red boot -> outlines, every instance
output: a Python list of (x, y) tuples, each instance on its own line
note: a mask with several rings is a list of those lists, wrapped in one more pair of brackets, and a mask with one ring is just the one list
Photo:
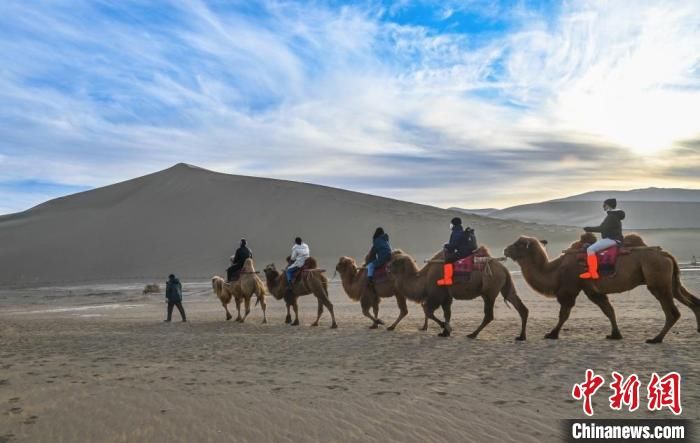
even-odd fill
[(599, 279), (598, 268), (598, 262), (596, 253), (591, 255), (587, 255), (588, 271), (578, 276), (582, 279)]
[(453, 273), (454, 267), (452, 263), (446, 263), (443, 267), (443, 271), (444, 275), (443, 279), (437, 281), (437, 285), (442, 286), (449, 286), (453, 284)]

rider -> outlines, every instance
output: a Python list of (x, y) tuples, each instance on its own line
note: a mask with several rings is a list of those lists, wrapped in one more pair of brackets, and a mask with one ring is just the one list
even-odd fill
[(386, 264), (391, 258), (391, 248), (389, 242), (389, 237), (382, 227), (377, 227), (373, 236), (373, 245), (367, 256), (366, 261), (368, 281), (368, 286), (373, 287), (374, 283), (374, 273), (376, 269)]
[(587, 249), (587, 257), (588, 271), (579, 276), (583, 279), (599, 279), (598, 269), (597, 252), (604, 250), (613, 246), (622, 244), (623, 238), (621, 221), (626, 217), (624, 211), (616, 209), (617, 203), (616, 199), (612, 198), (604, 201), (603, 209), (608, 213), (601, 225), (594, 227), (584, 227), (584, 231), (589, 232), (600, 232), (602, 238), (591, 245)]
[(240, 246), (235, 252), (234, 256), (231, 257), (230, 260), (232, 264), (227, 270), (227, 281), (232, 281), (235, 276), (242, 268), (246, 259), (253, 257), (252, 252), (247, 246), (247, 242), (245, 238), (240, 239)]
[(295, 237), (295, 243), (292, 248), (292, 252), (290, 258), (291, 262), (286, 271), (286, 276), (288, 284), (288, 292), (292, 293), (292, 280), (295, 272), (303, 266), (307, 258), (309, 258), (310, 254), (309, 246), (303, 242), (300, 237)]
[(473, 230), (469, 228), (465, 231), (462, 226), (462, 220), (458, 217), (454, 217), (451, 221), (451, 235), (448, 243), (444, 245), (444, 251), (445, 259), (443, 275), (443, 279), (436, 281), (439, 286), (448, 286), (453, 284), (453, 275), (454, 267), (453, 263), (472, 254), (476, 247), (476, 242), (473, 236)]

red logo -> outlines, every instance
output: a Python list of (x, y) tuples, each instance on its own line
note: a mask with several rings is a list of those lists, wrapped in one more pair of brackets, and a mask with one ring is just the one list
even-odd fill
[(599, 375), (594, 375), (593, 370), (587, 368), (585, 380), (582, 384), (575, 384), (573, 387), (572, 394), (574, 399), (579, 400), (583, 399), (583, 409), (586, 415), (591, 416), (593, 415), (592, 398), (597, 391), (604, 383), (604, 378)]
[(609, 398), (611, 410), (621, 410), (623, 405), (627, 405), (630, 412), (635, 411), (639, 406), (639, 390), (641, 383), (637, 375), (633, 374), (631, 375), (625, 380), (623, 376), (617, 372), (613, 371), (612, 374), (614, 381), (610, 384), (610, 388), (615, 392)]
[(680, 374), (676, 372), (672, 372), (660, 378), (657, 373), (652, 373), (651, 380), (647, 388), (648, 394), (648, 409), (651, 411), (656, 410), (660, 410), (666, 407), (672, 411), (676, 415), (680, 415), (682, 411), (680, 396), (680, 392), (681, 388), (680, 384), (681, 378)]

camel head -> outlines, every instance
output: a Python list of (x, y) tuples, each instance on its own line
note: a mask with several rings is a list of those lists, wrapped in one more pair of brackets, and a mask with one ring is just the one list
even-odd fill
[(339, 260), (336, 266), (335, 270), (342, 275), (350, 271), (354, 271), (356, 268), (356, 264), (354, 259), (350, 257), (344, 256), (339, 259)]
[(411, 257), (407, 255), (395, 255), (389, 263), (388, 267), (388, 271), (390, 275), (395, 276), (403, 276), (411, 274), (414, 275), (418, 273), (415, 263)]
[(264, 268), (263, 272), (267, 280), (272, 280), (278, 277), (279, 275), (279, 271), (277, 271), (275, 265), (273, 264), (269, 264)]
[(523, 236), (521, 236), (517, 241), (504, 249), (504, 255), (512, 260), (517, 261), (533, 256), (537, 252), (542, 250), (542, 246), (547, 244), (547, 240), (538, 240), (534, 238)]

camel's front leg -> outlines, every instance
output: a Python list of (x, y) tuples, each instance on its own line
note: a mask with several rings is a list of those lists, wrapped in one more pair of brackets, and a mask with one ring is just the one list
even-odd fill
[[(427, 323), (427, 319), (431, 319), (437, 323), (443, 331), (438, 335), (443, 336), (449, 336), (449, 332), (446, 328), (446, 323), (437, 318), (434, 314), (435, 310), (438, 307), (431, 304), (425, 303), (423, 305), (424, 311), (426, 318)], [(447, 335), (442, 335), (445, 334)]]
[(286, 324), (290, 324), (292, 322), (290, 310), (291, 306), (292, 305), (288, 304), (286, 306), (287, 313), (286, 315), (285, 322)]
[(467, 336), (469, 338), (475, 339), (478, 335), (494, 318), (494, 307), (496, 298), (499, 293), (485, 295), (481, 295), (484, 301), (484, 317), (482, 322), (476, 330)]
[(262, 323), (265, 324), (267, 323), (266, 314), (266, 302), (264, 296), (260, 296), (259, 298), (262, 311), (263, 311), (263, 319)]
[(250, 306), (251, 296), (247, 296), (244, 298), (245, 308), (245, 312), (241, 322), (244, 322), (247, 317), (250, 313)]
[(607, 295), (594, 292), (595, 291), (585, 291), (586, 295), (592, 302), (598, 306), (611, 323), (612, 330), (611, 334), (606, 336), (607, 339), (623, 339), (616, 321), (616, 315)]
[(298, 326), (300, 323), (298, 317), (298, 307), (297, 300), (295, 299), (292, 306), (294, 313), (295, 318), (291, 325), (294, 326)]
[(233, 317), (231, 313), (229, 312), (228, 308), (228, 304), (222, 302), (222, 306), (224, 307), (226, 314), (226, 320), (228, 321), (232, 319)]
[(400, 312), (398, 317), (393, 324), (388, 327), (387, 330), (392, 331), (395, 329), (398, 324), (408, 313), (407, 305), (405, 297), (401, 296), (397, 294), (396, 297), (397, 304)]
[[(378, 319), (370, 313), (370, 308), (372, 304), (372, 301), (369, 296), (365, 293), (360, 299), (361, 307), (363, 315), (370, 319), (372, 321), (372, 325), (368, 328), (373, 329), (378, 329)], [(321, 303), (320, 298), (318, 303)]]
[(552, 331), (545, 335), (545, 339), (558, 339), (560, 331), (564, 323), (568, 320), (571, 311), (575, 304), (576, 298), (578, 294), (570, 294), (566, 294), (558, 295), (557, 298), (560, 304), (559, 320), (557, 324)]
[(234, 320), (237, 322), (241, 322), (243, 321), (241, 315), (240, 309), (241, 307), (241, 302), (240, 298), (236, 297), (235, 296), (235, 300), (237, 311), (237, 318)]
[(373, 303), (373, 310), (374, 316), (376, 320), (376, 323), (380, 325), (384, 325), (385, 324), (378, 316), (379, 306), (381, 299), (382, 298), (375, 294), (374, 300)]

